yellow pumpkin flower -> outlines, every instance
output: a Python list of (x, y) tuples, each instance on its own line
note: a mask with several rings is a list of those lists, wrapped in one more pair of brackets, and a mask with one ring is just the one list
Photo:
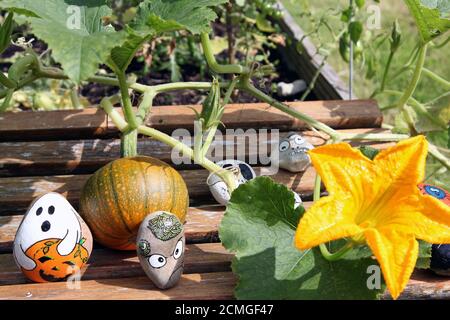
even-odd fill
[(323, 146), (309, 151), (312, 162), (330, 195), (322, 198), (306, 212), (300, 221), (295, 236), (295, 244), (298, 249), (305, 250), (323, 243), (343, 238), (349, 238), (358, 243), (366, 243), (371, 249), (380, 265), (387, 285), (392, 296), (395, 300), (404, 289), (414, 269), (418, 254), (418, 243), (415, 239), (421, 239), (431, 243), (450, 243), (450, 207), (429, 195), (422, 195), (417, 186), (424, 178), (428, 144), (424, 136), (418, 136), (400, 142), (396, 145), (381, 152), (372, 161), (346, 143)]

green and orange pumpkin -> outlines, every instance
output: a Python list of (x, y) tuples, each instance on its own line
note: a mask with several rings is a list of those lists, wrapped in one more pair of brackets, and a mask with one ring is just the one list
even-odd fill
[(80, 213), (90, 228), (96, 241), (107, 247), (120, 250), (135, 250), (135, 240), (140, 224), (148, 214), (157, 211), (167, 211), (173, 213), (184, 223), (189, 203), (188, 191), (184, 180), (176, 170), (164, 162), (151, 157), (137, 156), (137, 157), (117, 159), (98, 170), (89, 178), (82, 190), (80, 201)]

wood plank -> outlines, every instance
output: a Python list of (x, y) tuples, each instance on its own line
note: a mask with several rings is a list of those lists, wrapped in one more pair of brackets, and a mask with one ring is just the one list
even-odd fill
[[(98, 137), (118, 137), (117, 130), (103, 111), (96, 108), (87, 108), (83, 110), (69, 110), (13, 113), (9, 112), (0, 114), (0, 141), (24, 141), (74, 139)], [(375, 100), (363, 100), (341, 101), (328, 101), (292, 102), (286, 103), (292, 108), (302, 112), (336, 129), (365, 128), (381, 127), (382, 115)], [(283, 131), (292, 130), (299, 130), (307, 128), (306, 124), (265, 103), (257, 103), (255, 104), (232, 104), (227, 106), (222, 120), (228, 129), (243, 128), (276, 128)], [(195, 114), (189, 107), (200, 110), (201, 106), (174, 106), (155, 107), (146, 123), (159, 130), (169, 133), (178, 128), (184, 128), (192, 130)]]
[[(203, 300), (234, 299), (233, 291), (236, 283), (236, 278), (232, 272), (214, 272), (212, 273), (204, 273), (184, 274), (177, 286), (168, 290), (158, 290), (147, 277), (101, 279), (81, 281), (78, 288), (68, 287), (67, 282), (62, 282), (43, 284), (34, 284), (8, 285), (0, 286), (0, 300), (17, 299), (31, 300), (52, 299), (75, 300), (91, 299), (95, 300), (112, 299), (124, 300), (131, 299), (150, 299), (154, 300), (163, 299), (196, 299)], [(437, 277), (428, 272), (416, 271), (399, 299), (450, 299), (450, 282), (448, 278)], [(381, 299), (391, 299), (387, 291)]]
[(35, 284), (13, 285), (0, 286), (0, 300), (15, 299), (20, 299), (29, 300), (33, 299), (70, 300), (110, 300), (123, 299), (164, 300), (170, 299), (185, 300), (201, 300), (232, 299), (235, 282), (235, 276), (230, 272), (222, 272), (218, 273), (184, 274), (176, 287), (166, 290), (161, 290), (155, 287), (147, 277), (126, 278), (118, 279), (105, 279), (82, 281), (80, 289), (68, 288), (67, 283), (63, 282), (44, 284)]
[[(91, 175), (62, 175), (60, 176), (40, 176), (0, 178), (0, 215), (22, 212), (26, 209), (34, 198), (38, 196), (52, 191), (63, 194), (77, 209), (81, 188)], [(301, 195), (306, 200), (310, 198), (312, 194), (315, 176), (315, 170), (311, 167), (302, 173), (292, 173), (282, 170), (273, 175), (267, 168), (262, 167), (258, 167), (254, 169), (258, 176), (269, 176), (279, 183), (281, 183), (291, 188)], [(186, 182), (189, 192), (192, 205), (202, 203), (207, 204), (216, 203), (209, 191), (209, 188), (205, 182), (209, 174), (205, 169), (200, 170), (180, 170), (179, 172)]]
[[(87, 173), (92, 173), (109, 162), (120, 157), (120, 139), (96, 139), (90, 140), (35, 141), (31, 142), (6, 142), (0, 143), (1, 156), (0, 161), (0, 177), (40, 175), (53, 175)], [(240, 157), (238, 158), (254, 165), (261, 165), (261, 157), (267, 157), (274, 146), (278, 144), (279, 138), (284, 135), (250, 132), (246, 134), (226, 135), (218, 134), (216, 140), (211, 147), (208, 158), (215, 162), (223, 159), (226, 154), (228, 159)], [(173, 163), (172, 158), (172, 148), (156, 140), (148, 138), (138, 139), (138, 153), (154, 157), (166, 162), (179, 169), (200, 168), (192, 163)], [(316, 146), (320, 146), (326, 143), (327, 137), (316, 132), (310, 131), (301, 132), (307, 141)], [(373, 128), (375, 129), (360, 129), (340, 130), (338, 132), (359, 134), (376, 133), (385, 133), (389, 130)], [(190, 141), (183, 138), (183, 143), (193, 147), (193, 142), (189, 135)], [(386, 144), (365, 143), (380, 148), (386, 148)]]
[[(218, 231), (218, 227), (222, 219), (225, 209), (225, 208), (219, 205), (214, 206), (207, 206), (194, 208), (192, 207), (188, 210), (185, 228), (186, 236), (186, 241), (190, 243), (219, 242)], [(7, 253), (12, 252), (12, 247), (15, 235), (16, 232), (23, 217), (22, 215), (16, 215), (12, 216), (0, 216), (0, 253)], [(304, 202), (303, 205), (307, 210), (312, 204), (312, 202)]]
[[(95, 249), (89, 261), (87, 268), (82, 276), (82, 280), (107, 279), (137, 277), (146, 276), (142, 269), (135, 251), (117, 251), (106, 249)], [(208, 243), (204, 244), (190, 244), (186, 246), (184, 273), (187, 274), (231, 271), (230, 264), (232, 258), (232, 254), (227, 252), (223, 247), (221, 243)], [(0, 275), (0, 285), (33, 283), (26, 278), (16, 265), (12, 254), (0, 254), (0, 264), (1, 268)]]

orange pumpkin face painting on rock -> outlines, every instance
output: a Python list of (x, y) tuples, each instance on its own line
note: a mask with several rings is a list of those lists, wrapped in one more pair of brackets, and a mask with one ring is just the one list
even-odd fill
[(90, 230), (72, 206), (62, 195), (55, 193), (48, 193), (38, 198), (30, 205), (19, 227), (15, 237), (13, 253), (16, 262), (26, 277), (35, 282), (49, 282), (65, 280), (72, 275), (81, 273), (88, 260), (91, 253), (93, 240)]

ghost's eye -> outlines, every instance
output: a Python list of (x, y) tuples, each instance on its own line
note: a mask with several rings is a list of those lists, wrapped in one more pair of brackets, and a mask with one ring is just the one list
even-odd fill
[(280, 151), (282, 152), (288, 150), (290, 145), (288, 141), (284, 141), (280, 143), (279, 150)]
[(48, 212), (51, 216), (55, 211), (55, 207), (54, 206), (50, 206), (48, 209)]
[(173, 257), (176, 259), (180, 258), (181, 254), (182, 256), (183, 248), (183, 244), (182, 240), (179, 240), (177, 243), (177, 244), (173, 253)]
[(301, 144), (305, 143), (305, 141), (301, 136), (297, 135), (298, 136), (295, 136), (294, 140), (296, 144)]
[(43, 213), (43, 208), (41, 207), (39, 207), (36, 212), (37, 217), (38, 216), (41, 215), (42, 211)]
[(163, 256), (162, 255), (154, 254), (155, 255), (150, 256), (149, 261), (151, 266), (155, 268), (159, 268), (163, 267), (166, 263), (166, 258)]

